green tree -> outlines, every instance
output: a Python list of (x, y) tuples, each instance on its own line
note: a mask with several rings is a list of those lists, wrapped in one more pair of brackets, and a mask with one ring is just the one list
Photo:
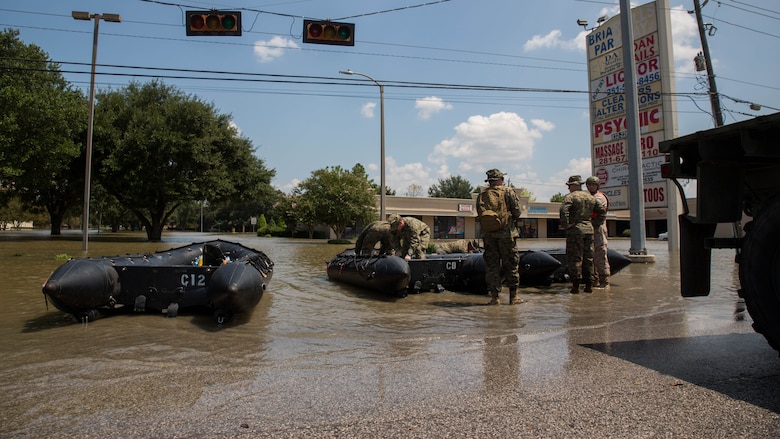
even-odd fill
[(299, 224), (307, 229), (309, 240), (313, 238), (316, 225), (317, 225), (317, 215), (315, 209), (315, 197), (306, 195), (303, 188), (299, 185), (293, 190), (293, 194), (286, 199), (288, 208), (286, 216), (287, 222), (291, 224), (293, 233)]
[(222, 203), (253, 200), (263, 194), (274, 193), (269, 184), (276, 171), (267, 169), (262, 161), (254, 155), (254, 149), (249, 139), (239, 136), (228, 115), (218, 114), (214, 107), (158, 81), (153, 81), (142, 85), (134, 82), (121, 90), (98, 93), (95, 122), (95, 169), (101, 184), (136, 216), (146, 229), (148, 240), (160, 241), (163, 228), (172, 213), (183, 203), (194, 200), (218, 200)]
[(92, 200), (90, 204), (90, 209), (94, 212), (93, 216), (97, 218), (102, 225), (109, 225), (112, 232), (118, 232), (122, 226), (130, 230), (134, 217), (127, 208), (120, 203), (114, 196), (110, 194), (99, 184), (92, 185)]
[(257, 227), (258, 231), (265, 231), (268, 227), (268, 223), (264, 214), (261, 214), (259, 218), (257, 223)]
[(564, 198), (564, 195), (559, 192), (555, 194), (550, 198), (550, 202), (554, 203), (557, 202), (562, 202)]
[(59, 65), (50, 61), (48, 55), (36, 45), (26, 45), (19, 38), (19, 30), (4, 30), (0, 35), (0, 123), (0, 187), (7, 189), (6, 194), (17, 196), (25, 206), (45, 208), (49, 214), (52, 235), (59, 235), (63, 220), (68, 211), (81, 203), (85, 162), (82, 147), (84, 141), (87, 118), (87, 103), (83, 95), (67, 83), (59, 70)]
[[(368, 175), (365, 170), (365, 167), (359, 163), (353, 166), (353, 171), (357, 176), (361, 176), (368, 181), (371, 188), (373, 188), (376, 194), (380, 194), (380, 184), (373, 181), (373, 179), (368, 179)], [(385, 195), (390, 195), (392, 196), (396, 195), (396, 191), (392, 189), (388, 186), (385, 186)]]
[(366, 224), (376, 218), (376, 211), (375, 192), (366, 178), (363, 167), (357, 164), (352, 171), (346, 170), (338, 166), (315, 170), (310, 177), (298, 185), (298, 193), (305, 205), (310, 203), (314, 214), (312, 219), (318, 223), (328, 225), (334, 232), (338, 240), (342, 237), (347, 227), (356, 223)]
[(471, 194), (473, 187), (467, 180), (460, 176), (451, 176), (445, 179), (439, 179), (437, 184), (430, 186), (427, 194), (431, 197), (442, 198), (471, 198)]
[(35, 216), (29, 209), (25, 209), (21, 201), (18, 196), (8, 198), (7, 202), (0, 205), (0, 230), (14, 229), (18, 229), (22, 222), (33, 221)]
[(520, 187), (517, 192), (520, 197), (527, 197), (529, 198), (529, 202), (534, 202), (537, 200), (536, 199), (532, 192), (528, 190), (528, 189), (524, 187)]
[(169, 219), (170, 225), (175, 227), (178, 230), (195, 230), (200, 231), (200, 212), (201, 202), (192, 200), (181, 204), (174, 212)]
[(422, 195), (422, 186), (414, 183), (409, 185), (407, 189), (406, 196), (411, 197), (417, 197), (421, 195)]

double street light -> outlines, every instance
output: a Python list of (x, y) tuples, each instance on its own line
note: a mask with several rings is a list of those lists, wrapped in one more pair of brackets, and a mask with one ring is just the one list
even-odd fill
[(77, 20), (94, 20), (93, 43), (91, 69), (90, 92), (86, 148), (85, 155), (86, 159), (85, 172), (84, 197), (82, 229), (83, 233), (83, 240), (82, 251), (88, 251), (88, 231), (90, 189), (91, 171), (93, 126), (95, 87), (96, 61), (98, 42), (98, 35), (99, 23), (101, 19), (110, 22), (121, 22), (121, 16), (118, 14), (91, 14), (88, 12), (72, 11), (72, 17)]
[(343, 70), (338, 73), (348, 75), (358, 75), (366, 78), (373, 82), (379, 87), (380, 95), (380, 179), (380, 210), (379, 219), (383, 222), (386, 218), (385, 213), (385, 191), (385, 138), (384, 115), (384, 86), (369, 75), (349, 70)]

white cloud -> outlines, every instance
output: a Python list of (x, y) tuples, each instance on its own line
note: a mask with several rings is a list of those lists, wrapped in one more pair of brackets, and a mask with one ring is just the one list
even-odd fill
[(433, 152), (428, 156), (428, 160), (442, 166), (450, 157), (460, 161), (459, 171), (470, 171), (474, 169), (483, 169), (487, 166), (494, 167), (497, 160), (506, 166), (518, 166), (533, 157), (535, 141), (542, 137), (542, 132), (552, 130), (555, 126), (548, 121), (533, 120), (530, 128), (525, 120), (516, 113), (506, 112), (501, 112), (486, 116), (477, 115), (469, 117), (467, 121), (456, 126), (454, 136), (441, 142), (435, 146)]
[(284, 54), (284, 49), (290, 48), (295, 49), (299, 48), (298, 44), (293, 40), (279, 36), (275, 36), (267, 41), (260, 40), (255, 42), (254, 47), (254, 52), (261, 63), (270, 62)]
[(296, 187), (301, 183), (301, 180), (294, 178), (287, 183), (285, 184), (275, 186), (276, 188), (277, 189), (287, 194), (291, 194)]
[[(575, 175), (579, 175), (586, 179), (592, 172), (592, 163), (590, 157), (583, 157), (569, 160), (567, 166), (550, 178), (549, 182), (552, 184), (558, 184), (568, 192), (564, 182), (568, 181), (569, 176)], [(562, 193), (566, 193), (562, 191)]]
[(419, 110), (417, 118), (423, 120), (430, 119), (431, 116), (443, 110), (448, 110), (453, 108), (452, 104), (447, 103), (441, 98), (433, 96), (430, 96), (415, 100), (415, 108)]
[[(385, 157), (386, 167), (386, 186), (396, 191), (396, 195), (404, 195), (412, 184), (420, 185), (422, 192), (422, 196), (427, 196), (427, 192), (430, 185), (437, 182), (429, 176), (435, 173), (431, 169), (420, 162), (412, 162), (399, 165), (392, 156)], [(379, 166), (372, 164), (366, 167), (375, 172), (379, 172)], [(374, 182), (379, 183), (379, 179), (374, 178)]]
[(694, 66), (693, 59), (700, 50), (701, 42), (698, 29), (698, 25), (695, 18), (692, 14), (688, 14), (683, 6), (679, 6), (671, 9), (670, 14), (673, 38), (673, 51), (674, 55), (675, 71), (679, 73), (694, 73)]
[(376, 103), (372, 102), (371, 102), (364, 104), (361, 108), (361, 114), (366, 118), (373, 118), (374, 116), (374, 110), (376, 106)]
[(235, 130), (236, 135), (240, 137), (242, 134), (241, 130), (236, 123), (232, 120), (230, 120), (228, 125), (231, 129)]
[(584, 51), (585, 47), (585, 31), (581, 32), (578, 36), (573, 39), (567, 40), (563, 39), (561, 31), (556, 29), (551, 31), (546, 35), (535, 35), (529, 40), (524, 43), (523, 50), (527, 52), (543, 49), (559, 48), (566, 50), (576, 50), (580, 48)]

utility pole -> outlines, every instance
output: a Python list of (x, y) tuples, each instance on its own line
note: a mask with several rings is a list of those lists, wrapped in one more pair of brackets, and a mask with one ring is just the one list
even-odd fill
[[(715, 75), (713, 69), (706, 36), (705, 29), (701, 13), (701, 8), (699, 0), (693, 0), (699, 30), (703, 53), (705, 61), (709, 87), (709, 93), (713, 115), (715, 122), (715, 126), (718, 127), (723, 125), (723, 117), (719, 99), (719, 93), (718, 93), (715, 81)], [(705, 0), (704, 4), (705, 4), (709, 1)]]

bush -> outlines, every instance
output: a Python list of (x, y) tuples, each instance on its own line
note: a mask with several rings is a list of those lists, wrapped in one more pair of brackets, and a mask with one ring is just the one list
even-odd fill
[(624, 237), (629, 237), (631, 236), (631, 232), (630, 229), (626, 229), (622, 231), (621, 236)]

